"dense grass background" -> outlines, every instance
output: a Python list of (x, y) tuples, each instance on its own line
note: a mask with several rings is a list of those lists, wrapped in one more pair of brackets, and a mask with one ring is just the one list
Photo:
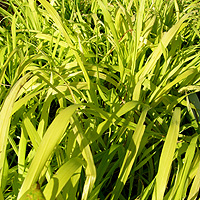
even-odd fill
[(200, 25), (200, 1), (186, 0), (143, 0), (139, 1), (135, 0), (112, 1), (102, 0), (54, 0), (50, 1), (42, 0), (8, 0), (0, 2), (1, 19), (0, 24), (0, 167), (0, 199), (34, 199), (60, 200), (67, 199), (93, 200), (98, 199), (127, 200), (131, 199), (152, 200), (184, 199), (191, 200), (199, 198), (200, 178), (200, 157), (199, 142), (200, 102), (198, 96), (200, 89), (200, 55), (199, 51)]

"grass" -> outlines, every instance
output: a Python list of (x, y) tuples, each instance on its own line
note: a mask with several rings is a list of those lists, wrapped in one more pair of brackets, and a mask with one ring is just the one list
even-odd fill
[(198, 93), (200, 89), (200, 55), (199, 51), (200, 25), (199, 21), (200, 5), (199, 1), (160, 0), (154, 1), (145, 0), (137, 1), (77, 0), (73, 1), (61, 0), (50, 1), (42, 0), (8, 0), (0, 3), (1, 18), (0, 25), (0, 158), (0, 199), (38, 199), (57, 200), (72, 199), (93, 200), (98, 199), (127, 200), (132, 199), (151, 200), (185, 199), (190, 200), (199, 199), (200, 156), (199, 151), (199, 120), (200, 113)]

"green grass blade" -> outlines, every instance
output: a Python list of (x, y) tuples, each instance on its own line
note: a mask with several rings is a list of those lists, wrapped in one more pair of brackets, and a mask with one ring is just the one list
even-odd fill
[(114, 154), (115, 156), (118, 150), (118, 148), (122, 147), (118, 145), (112, 145), (110, 149), (105, 152), (104, 156), (101, 161), (97, 169), (97, 177), (96, 184), (98, 184), (102, 181), (103, 177), (106, 172), (107, 168), (109, 167), (114, 156)]

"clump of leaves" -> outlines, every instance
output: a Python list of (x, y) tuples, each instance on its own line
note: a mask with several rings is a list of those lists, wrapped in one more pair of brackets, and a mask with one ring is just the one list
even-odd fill
[(200, 174), (199, 139), (199, 100), (197, 94), (200, 90), (199, 82), (200, 58), (199, 49), (200, 25), (197, 19), (200, 6), (199, 1), (150, 1), (146, 0), (138, 1), (79, 1), (13, 0), (8, 2), (9, 9), (0, 8), (6, 24), (1, 22), (0, 33), (0, 102), (0, 197), (7, 199), (74, 199), (154, 199), (198, 199)]

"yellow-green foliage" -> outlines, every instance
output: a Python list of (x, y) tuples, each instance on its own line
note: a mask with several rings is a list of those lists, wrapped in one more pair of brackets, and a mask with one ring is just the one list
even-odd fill
[(200, 5), (199, 0), (194, 1), (164, 0), (72, 0), (7, 0), (0, 4), (1, 19), (0, 24), (0, 199), (21, 199), (72, 200), (79, 199), (86, 200), (109, 199), (118, 200), (138, 199), (145, 200), (150, 199), (155, 200), (182, 199), (193, 200), (199, 198), (200, 178), (200, 157), (199, 142), (200, 102), (198, 96), (200, 89), (200, 55), (199, 51), (200, 25)]

